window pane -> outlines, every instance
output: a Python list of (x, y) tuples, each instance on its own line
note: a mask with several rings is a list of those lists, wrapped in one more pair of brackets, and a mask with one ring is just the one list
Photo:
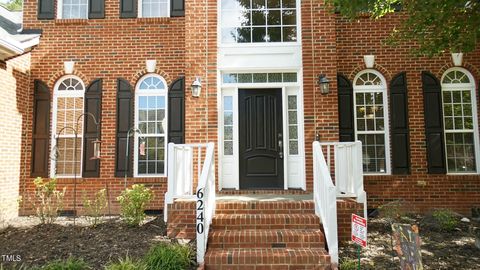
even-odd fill
[(283, 41), (286, 42), (293, 42), (297, 40), (297, 34), (296, 27), (283, 27)]
[(283, 81), (286, 82), (297, 82), (297, 73), (284, 73), (283, 76)]
[(267, 24), (270, 25), (281, 25), (281, 14), (280, 10), (270, 10), (267, 15)]
[(267, 0), (267, 8), (279, 8), (280, 6), (280, 0)]
[(297, 112), (295, 111), (290, 111), (288, 114), (289, 119), (289, 123), (292, 124), (297, 124)]
[[(146, 137), (145, 150), (146, 156), (139, 156), (138, 167), (138, 174), (164, 174), (165, 145), (165, 141), (164, 137)], [(138, 147), (140, 147), (140, 139)]]
[(252, 30), (252, 41), (255, 42), (264, 42), (267, 40), (266, 37), (266, 28), (264, 27), (254, 27)]
[(268, 76), (268, 82), (282, 82), (282, 74), (280, 73), (269, 73)]
[(77, 145), (76, 158), (74, 154), (75, 152), (75, 138), (63, 138), (58, 138), (56, 148), (57, 148), (56, 163), (56, 169), (55, 173), (59, 176), (74, 176), (75, 172), (79, 177), (81, 174), (81, 153), (82, 137), (77, 138), (76, 147)]
[(473, 132), (469, 132), (467, 133), (454, 133), (456, 134), (448, 133), (446, 135), (446, 142), (447, 160), (448, 172), (475, 172), (476, 170), (475, 152)]
[(223, 74), (223, 83), (236, 83), (237, 81), (237, 74)]
[(291, 140), (289, 143), (289, 154), (292, 155), (296, 155), (300, 154), (298, 152), (298, 141), (294, 140)]
[(283, 25), (296, 25), (296, 14), (295, 10), (284, 10), (283, 9), (282, 14)]
[(254, 73), (253, 76), (253, 82), (256, 83), (266, 83), (267, 81), (267, 74), (265, 73)]
[(268, 34), (268, 38), (270, 42), (280, 42), (281, 40), (281, 28), (279, 27), (269, 27), (267, 28)]
[(233, 110), (233, 97), (231, 96), (225, 96), (224, 99), (224, 110)]
[(252, 25), (256, 26), (254, 25), (262, 26), (266, 25), (266, 13), (263, 11), (252, 11)]
[(142, 17), (166, 17), (168, 14), (168, 0), (142, 0)]
[(293, 110), (297, 108), (297, 97), (292, 95), (288, 96), (288, 109), (289, 109)]
[(233, 142), (231, 141), (225, 141), (224, 144), (224, 155), (233, 155)]

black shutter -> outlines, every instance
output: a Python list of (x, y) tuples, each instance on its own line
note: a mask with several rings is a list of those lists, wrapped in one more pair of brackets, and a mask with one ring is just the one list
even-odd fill
[(54, 7), (54, 0), (38, 0), (38, 8), (37, 13), (38, 19), (53, 19), (55, 18)]
[(405, 71), (394, 77), (390, 85), (390, 106), (391, 130), (392, 162), (392, 174), (410, 174), (410, 155), (409, 134), (408, 111), (407, 80)]
[(136, 18), (137, 16), (137, 4), (138, 0), (120, 0), (120, 17), (123, 18)]
[(177, 17), (184, 16), (185, 14), (185, 7), (184, 0), (171, 0), (171, 17)]
[[(132, 153), (133, 141), (131, 135), (128, 139), (127, 136), (128, 130), (132, 127), (133, 121), (133, 93), (132, 88), (128, 81), (121, 79), (117, 79), (117, 121), (116, 125), (117, 129), (116, 136), (116, 154), (115, 177), (123, 177), (126, 172), (128, 176), (132, 176), (132, 171), (133, 159)], [(129, 144), (127, 165), (125, 168), (127, 140), (129, 140)]]
[(185, 77), (180, 77), (171, 84), (168, 95), (168, 142), (172, 142), (177, 144), (181, 144), (185, 142)]
[(92, 19), (103, 19), (105, 16), (105, 0), (89, 0), (89, 18)]
[(46, 84), (39, 80), (34, 80), (34, 108), (33, 112), (34, 116), (33, 131), (32, 154), (31, 167), (31, 177), (48, 177), (49, 146), (50, 112), (50, 92)]
[(440, 83), (435, 76), (428, 72), (423, 71), (422, 74), (422, 83), (424, 98), (425, 131), (426, 135), (427, 158), (428, 166), (428, 172), (432, 174), (442, 174), (446, 173), (444, 138), (442, 106), (441, 87)]
[(338, 106), (339, 122), (340, 142), (355, 141), (354, 119), (353, 108), (353, 88), (350, 82), (347, 78), (342, 75), (337, 75), (338, 95)]
[(84, 115), (84, 129), (83, 152), (83, 177), (99, 177), (100, 173), (100, 159), (91, 159), (94, 155), (94, 147), (93, 142), (97, 139), (101, 139), (100, 133), (101, 127), (100, 125), (101, 121), (101, 109), (102, 87), (102, 79), (95, 79), (88, 87), (85, 94), (85, 114), (92, 114), (96, 119), (99, 124), (98, 128), (93, 118), (89, 115)]

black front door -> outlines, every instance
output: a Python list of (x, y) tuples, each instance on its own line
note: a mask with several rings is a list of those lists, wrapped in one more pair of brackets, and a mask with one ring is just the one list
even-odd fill
[(239, 127), (240, 189), (280, 189), (284, 187), (283, 170), (283, 142), (282, 109), (282, 94), (281, 89), (262, 89), (246, 90), (239, 89)]

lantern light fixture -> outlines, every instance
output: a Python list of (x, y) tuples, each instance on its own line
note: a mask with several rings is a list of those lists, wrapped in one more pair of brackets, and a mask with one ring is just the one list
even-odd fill
[(202, 84), (201, 83), (201, 78), (197, 76), (193, 82), (191, 86), (192, 92), (192, 96), (195, 97), (199, 97), (201, 93)]
[(320, 74), (318, 79), (318, 83), (320, 87), (320, 90), (321, 94), (325, 95), (329, 93), (330, 91), (329, 87), (330, 82), (328, 78), (324, 74)]

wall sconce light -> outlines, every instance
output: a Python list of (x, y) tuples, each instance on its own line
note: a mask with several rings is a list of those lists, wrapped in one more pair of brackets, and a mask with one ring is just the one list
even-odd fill
[(375, 56), (373, 55), (364, 55), (364, 61), (366, 68), (373, 68), (375, 64)]
[(452, 57), (452, 60), (455, 66), (462, 66), (463, 58), (463, 53), (451, 53)]
[(195, 97), (199, 97), (200, 95), (202, 86), (200, 77), (196, 77), (191, 86), (192, 90), (192, 96)]
[(320, 90), (321, 94), (325, 94), (324, 95), (329, 93), (329, 84), (330, 82), (326, 76), (327, 75), (321, 74), (320, 74), (318, 79), (318, 83), (320, 87)]
[(151, 73), (155, 72), (156, 68), (156, 60), (146, 60), (146, 68), (147, 72)]
[(67, 74), (73, 74), (75, 62), (73, 61), (65, 61), (64, 64), (64, 73)]

